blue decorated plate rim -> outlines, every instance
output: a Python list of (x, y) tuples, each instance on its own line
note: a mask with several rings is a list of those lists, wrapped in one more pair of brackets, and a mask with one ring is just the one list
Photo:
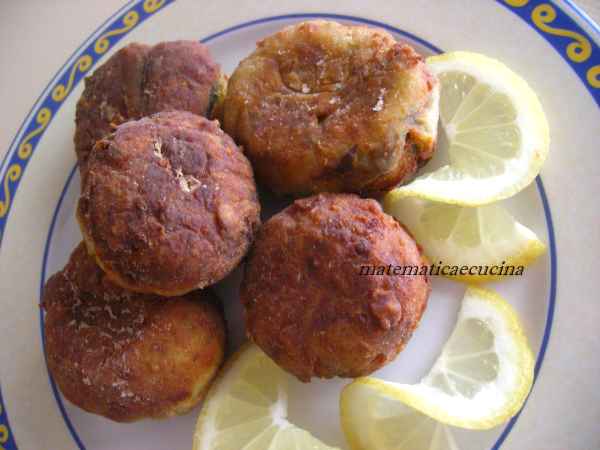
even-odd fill
[[(36, 101), (12, 141), (0, 167), (0, 178), (2, 182), (0, 197), (0, 251), (6, 223), (10, 213), (11, 199), (15, 198), (19, 182), (30, 158), (53, 116), (72, 89), (105, 52), (140, 23), (175, 0), (131, 0), (104, 22), (70, 57), (48, 84)], [(593, 30), (594, 40), (574, 18), (553, 1), (529, 0), (496, 0), (521, 18), (547, 40), (578, 75), (598, 105), (600, 105), (600, 53), (596, 39), (600, 41), (600, 27), (584, 12), (570, 0), (562, 0), (568, 10)], [(544, 336), (536, 364), (536, 378), (541, 366), (550, 334), (555, 306), (556, 284), (556, 246), (551, 213), (541, 178), (536, 180), (547, 221), (551, 262), (551, 280), (549, 304)], [(235, 30), (269, 21), (296, 18), (325, 17), (357, 21), (383, 27), (421, 42), (421, 39), (386, 24), (357, 17), (332, 14), (306, 14), (299, 13), (263, 18), (233, 26), (202, 40), (206, 41)], [(565, 39), (551, 31), (556, 29), (547, 25), (554, 21), (552, 14), (574, 27), (570, 30), (586, 43), (590, 49), (587, 57), (581, 61), (574, 61), (568, 50), (574, 42), (565, 44)], [(6, 449), (17, 449), (14, 438), (11, 432), (0, 392), (0, 440)], [(493, 448), (498, 450), (517, 420), (518, 414), (506, 426)], [(532, 16), (535, 11), (546, 13), (541, 23), (547, 27), (534, 23)], [(67, 425), (78, 446), (84, 448), (64, 413)], [(43, 108), (50, 100), (54, 101), (54, 110), (47, 111)], [(85, 58), (90, 52), (96, 56), (95, 60)], [(19, 168), (10, 172), (17, 164)], [(438, 50), (426, 42), (429, 47)]]

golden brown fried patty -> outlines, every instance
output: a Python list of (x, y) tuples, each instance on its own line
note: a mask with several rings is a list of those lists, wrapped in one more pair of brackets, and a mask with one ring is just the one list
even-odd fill
[(74, 139), (80, 167), (84, 168), (88, 155), (95, 142), (114, 130), (114, 127), (130, 119), (137, 119), (157, 112), (171, 110), (185, 110), (204, 116), (209, 116), (213, 105), (219, 95), (224, 95), (224, 80), (219, 67), (213, 60), (207, 48), (196, 41), (175, 41), (161, 43), (154, 46), (133, 43), (121, 49), (96, 70), (93, 75), (85, 79), (85, 89), (77, 104), (76, 113), (76, 130)]
[(361, 275), (361, 265), (422, 265), (424, 261), (417, 244), (393, 218), (384, 213), (377, 202), (349, 194), (322, 194), (297, 201), (265, 223), (260, 229), (248, 260), (241, 290), (241, 299), (244, 307), (248, 336), (282, 367), (305, 382), (314, 377), (354, 377), (367, 375), (390, 361), (403, 349), (419, 322), (426, 305), (430, 287), (426, 276), (391, 276)]
[(114, 282), (130, 290), (169, 296), (182, 294), (211, 284), (225, 277), (240, 261), (247, 252), (260, 221), (260, 211), (252, 169), (249, 162), (230, 137), (219, 128), (218, 123), (187, 112), (163, 112), (150, 117), (121, 124), (115, 132), (96, 144), (89, 157), (87, 174), (83, 181), (77, 214), (89, 250)]
[(346, 26), (333, 22), (318, 20), (291, 26), (259, 42), (255, 51), (240, 63), (230, 79), (224, 105), (224, 128), (244, 149), (253, 164), (258, 180), (277, 193), (298, 195), (326, 191), (342, 191), (372, 193), (390, 188), (411, 178), (419, 166), (431, 158), (435, 147), (437, 120), (438, 82), (425, 65), (423, 58), (408, 45), (396, 42), (387, 32), (362, 26)]
[(86, 411), (124, 422), (136, 420), (146, 417), (159, 418), (185, 413), (200, 401), (223, 360), (225, 340), (225, 330), (223, 320), (208, 291), (196, 291), (185, 296), (166, 299), (154, 295), (134, 294), (126, 291), (111, 282), (88, 254), (83, 242), (75, 250), (65, 268), (51, 277), (44, 288), (43, 306), (46, 311), (45, 324), (45, 342), (48, 367), (55, 381), (66, 398)]

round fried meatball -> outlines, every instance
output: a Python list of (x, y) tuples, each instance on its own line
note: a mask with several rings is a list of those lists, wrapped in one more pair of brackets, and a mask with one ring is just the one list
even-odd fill
[(321, 192), (352, 192), (374, 194), (410, 180), (421, 165), (431, 158), (435, 147), (438, 115), (439, 83), (426, 66), (422, 57), (409, 46), (398, 42), (387, 32), (362, 26), (346, 26), (333, 22), (318, 20), (291, 26), (259, 42), (255, 51), (240, 63), (230, 79), (224, 105), (224, 128), (244, 149), (253, 164), (258, 180), (276, 193), (298, 195)]
[(217, 282), (233, 270), (247, 252), (260, 221), (260, 208), (250, 163), (232, 140), (219, 128), (218, 123), (187, 112), (163, 112), (141, 120), (124, 123), (112, 134), (97, 142), (89, 156), (87, 174), (84, 178), (77, 213), (79, 223), (89, 250), (114, 282), (130, 290), (167, 296), (179, 295)]
[(354, 377), (367, 375), (390, 361), (403, 349), (419, 322), (426, 306), (430, 288), (426, 275), (373, 275), (380, 266), (420, 266), (426, 263), (417, 244), (398, 222), (384, 212), (376, 201), (349, 194), (321, 194), (297, 201), (267, 221), (260, 230), (248, 260), (241, 290), (249, 338), (261, 347), (276, 363), (303, 381), (310, 381), (311, 377)]
[(89, 77), (85, 78), (85, 89), (76, 106), (76, 129), (74, 141), (80, 167), (84, 171), (88, 155), (95, 143), (113, 130), (118, 125), (128, 120), (141, 118), (161, 111), (174, 110), (185, 110), (204, 116), (210, 116), (212, 108), (224, 94), (225, 81), (219, 67), (213, 60), (206, 46), (194, 41), (162, 42), (154, 46), (132, 43), (121, 49), (112, 56)]
[(50, 373), (63, 394), (71, 402), (87, 411), (122, 423), (148, 417), (156, 419), (186, 413), (201, 400), (223, 361), (225, 341), (225, 328), (222, 316), (208, 291), (196, 291), (185, 296), (166, 300), (154, 295), (130, 293), (111, 282), (87, 252), (84, 244), (80, 244), (72, 254), (65, 268), (51, 277), (45, 285), (42, 307), (46, 310), (44, 329), (47, 362)]

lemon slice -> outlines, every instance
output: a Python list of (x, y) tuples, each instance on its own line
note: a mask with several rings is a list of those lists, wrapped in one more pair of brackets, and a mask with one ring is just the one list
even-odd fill
[(451, 428), (408, 406), (368, 385), (352, 385), (343, 393), (342, 402), (342, 414), (341, 419), (345, 434), (352, 450), (464, 450), (457, 443)]
[(353, 449), (394, 450), (446, 449), (453, 448), (451, 437), (444, 427), (435, 422), (470, 429), (488, 429), (505, 422), (517, 413), (522, 406), (532, 386), (534, 366), (534, 360), (521, 324), (513, 308), (495, 292), (470, 286), (466, 292), (455, 328), (430, 372), (417, 384), (412, 385), (393, 383), (370, 377), (360, 378), (344, 388), (340, 402), (342, 426)]
[(384, 209), (405, 225), (420, 245), (432, 263), (437, 264), (439, 273), (461, 281), (472, 282), (494, 281), (523, 274), (524, 268), (545, 252), (546, 246), (531, 230), (519, 223), (502, 207), (496, 204), (474, 207), (463, 207), (414, 198), (403, 198), (395, 192), (390, 192), (383, 198)]
[(287, 383), (290, 377), (256, 346), (247, 343), (229, 360), (220, 377), (211, 388), (199, 416), (193, 440), (193, 450), (292, 450), (301, 449), (324, 450), (337, 450), (322, 443), (308, 432), (293, 425), (287, 419)]
[(441, 85), (440, 110), (441, 125), (447, 141), (450, 164), (418, 177), (408, 185), (396, 189), (399, 195), (417, 197), (442, 202), (467, 206), (479, 206), (512, 196), (531, 183), (539, 172), (548, 153), (549, 145), (549, 133), (546, 118), (538, 98), (525, 81), (500, 62), (482, 55), (466, 52), (452, 52), (428, 58), (427, 62), (432, 71), (439, 77)]

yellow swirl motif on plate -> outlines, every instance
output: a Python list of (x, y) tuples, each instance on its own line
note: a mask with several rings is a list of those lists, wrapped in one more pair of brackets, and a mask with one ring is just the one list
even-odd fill
[(110, 45), (109, 37), (125, 33), (132, 29), (139, 21), (139, 15), (136, 11), (132, 10), (127, 13), (123, 18), (122, 22), (124, 26), (107, 32), (100, 36), (96, 41), (94, 47), (94, 51), (98, 54), (103, 54), (109, 49)]
[(543, 4), (537, 6), (532, 12), (532, 20), (536, 26), (545, 32), (554, 35), (572, 38), (575, 41), (568, 44), (566, 53), (569, 59), (575, 62), (580, 63), (587, 60), (591, 56), (592, 48), (590, 42), (581, 34), (574, 31), (560, 28), (555, 28), (548, 25), (556, 19), (557, 15), (556, 10), (549, 4)]
[(16, 164), (12, 164), (8, 169), (5, 175), (3, 185), (4, 189), (4, 193), (5, 199), (2, 201), (0, 201), (0, 218), (5, 216), (9, 208), (11, 198), (10, 197), (11, 194), (10, 191), (9, 183), (17, 181), (21, 175), (22, 170), (20, 165)]
[(516, 7), (520, 7), (524, 6), (529, 3), (529, 0), (505, 0), (505, 4), (506, 2), (508, 5)]
[(50, 121), (52, 116), (51, 110), (47, 108), (42, 108), (38, 113), (36, 117), (36, 122), (40, 125), (38, 127), (25, 136), (20, 145), (18, 150), (18, 154), (19, 158), (25, 160), (32, 154), (33, 148), (30, 142), (31, 139), (42, 132), (46, 127)]
[(591, 67), (587, 72), (586, 77), (588, 82), (592, 87), (596, 88), (600, 88), (600, 65), (598, 65)]
[(166, 0), (145, 0), (143, 6), (144, 11), (148, 13), (152, 13), (156, 11), (161, 8), (164, 4)]
[[(0, 424), (0, 444), (6, 443), (8, 440), (9, 436), (9, 432), (7, 426), (3, 424)], [(0, 450), (4, 450), (4, 446), (0, 446)]]
[[(0, 444), (3, 444), (7, 442), (9, 437), (9, 431), (6, 425), (4, 424), (0, 424)], [(0, 414), (2, 414), (2, 407), (0, 404)], [(0, 450), (4, 450), (4, 447), (0, 445)]]
[(52, 99), (57, 102), (64, 100), (72, 88), (76, 71), (78, 70), (83, 73), (90, 69), (93, 61), (91, 56), (85, 54), (78, 59), (76, 63), (72, 67), (66, 87), (62, 84), (58, 84), (52, 91)]

